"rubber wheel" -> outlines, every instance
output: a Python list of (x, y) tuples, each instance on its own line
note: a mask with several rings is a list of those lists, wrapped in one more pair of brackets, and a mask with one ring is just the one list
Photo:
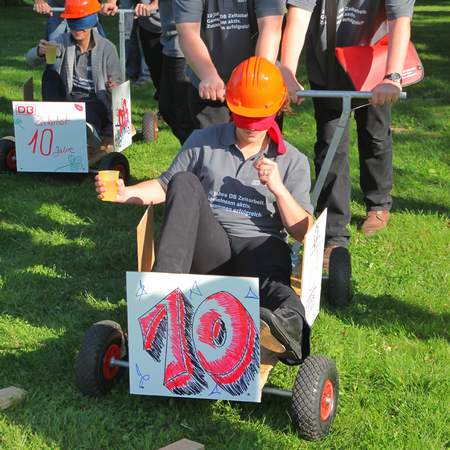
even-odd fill
[(75, 373), (75, 381), (78, 388), (83, 394), (91, 396), (100, 396), (109, 392), (117, 381), (124, 374), (124, 368), (115, 366), (111, 367), (109, 363), (113, 357), (117, 359), (126, 359), (127, 353), (126, 338), (119, 324), (113, 321), (104, 320), (96, 323), (88, 329), (84, 336), (77, 359)]
[(342, 307), (349, 305), (352, 297), (351, 265), (351, 257), (349, 251), (346, 247), (336, 247), (332, 252), (330, 256), (327, 295), (327, 299), (330, 304), (335, 306)]
[(307, 440), (314, 441), (322, 439), (329, 434), (330, 428), (335, 417), (338, 400), (339, 380), (335, 362), (323, 356), (315, 355), (307, 358), (299, 369), (293, 389), (292, 396), (291, 414), (294, 425), (300, 436)]
[(157, 115), (150, 111), (144, 113), (142, 121), (142, 136), (145, 142), (152, 142), (158, 138), (158, 122)]
[(4, 139), (0, 139), (0, 172), (8, 171), (11, 172), (17, 172), (16, 152), (15, 145), (15, 141), (10, 139), (2, 138)]
[(99, 161), (98, 166), (98, 170), (118, 170), (120, 174), (119, 175), (124, 181), (126, 185), (130, 175), (129, 163), (126, 157), (121, 153), (116, 152), (112, 152), (107, 154)]

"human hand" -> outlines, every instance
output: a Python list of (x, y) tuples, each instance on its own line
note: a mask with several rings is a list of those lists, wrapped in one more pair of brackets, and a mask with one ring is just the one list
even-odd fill
[(119, 9), (117, 5), (116, 6), (116, 1), (108, 1), (110, 2), (103, 3), (101, 7), (100, 13), (103, 15), (109, 16), (113, 16), (117, 13)]
[(35, 2), (33, 8), (37, 13), (42, 14), (49, 14), (51, 17), (53, 14), (52, 9), (48, 3), (44, 0), (35, 0)]
[(221, 78), (220, 78), (217, 73), (201, 80), (199, 86), (199, 94), (200, 98), (207, 100), (219, 101), (224, 102), (225, 98), (225, 84)]
[[(113, 202), (120, 203), (124, 203), (127, 199), (127, 188), (124, 184), (123, 179), (119, 178), (116, 183), (118, 188), (116, 197)], [(97, 174), (95, 177), (95, 187), (97, 194), (97, 198), (101, 200), (104, 198), (104, 194), (107, 190), (104, 183), (100, 180), (100, 176)]]
[(402, 90), (401, 84), (398, 82), (384, 79), (382, 83), (378, 84), (372, 91), (372, 98), (370, 99), (370, 103), (375, 106), (381, 106), (385, 104), (390, 104), (396, 102), (399, 98), (400, 94)]
[(261, 184), (266, 185), (270, 192), (276, 197), (281, 194), (286, 189), (281, 179), (277, 163), (267, 158), (263, 158), (255, 161), (254, 166), (256, 168)]
[(152, 12), (156, 9), (152, 4), (148, 4), (138, 3), (135, 8), (134, 13), (134, 17), (135, 19), (139, 17), (146, 17), (150, 16)]
[(49, 43), (50, 42), (44, 39), (40, 39), (39, 43), (37, 47), (37, 52), (38, 56), (43, 57), (44, 57), (47, 51), (47, 47)]
[(119, 84), (110, 77), (108, 77), (108, 79), (106, 83), (106, 86), (107, 90), (111, 92), (113, 88), (117, 87), (118, 85)]
[(304, 98), (296, 96), (298, 91), (303, 91), (304, 87), (299, 83), (294, 75), (290, 70), (283, 66), (279, 66), (281, 72), (285, 83), (288, 90), (290, 101), (295, 104), (300, 104), (304, 102)]

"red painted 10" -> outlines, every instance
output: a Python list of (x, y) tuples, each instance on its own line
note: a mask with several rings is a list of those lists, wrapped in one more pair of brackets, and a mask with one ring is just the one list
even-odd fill
[(201, 302), (195, 310), (180, 289), (176, 289), (138, 319), (145, 349), (151, 357), (160, 362), (163, 349), (165, 349), (164, 359), (165, 363), (164, 384), (170, 391), (182, 395), (197, 394), (207, 387), (205, 372), (222, 388), (232, 395), (237, 396), (245, 392), (255, 377), (259, 366), (259, 337), (252, 317), (239, 300), (229, 293), (222, 291), (211, 295)]
[(49, 128), (44, 128), (40, 134), (40, 140), (39, 137), (39, 131), (41, 130), (36, 130), (32, 137), (27, 145), (33, 146), (32, 154), (36, 154), (37, 143), (39, 139), (39, 151), (42, 156), (50, 156), (52, 152), (53, 138), (53, 130)]

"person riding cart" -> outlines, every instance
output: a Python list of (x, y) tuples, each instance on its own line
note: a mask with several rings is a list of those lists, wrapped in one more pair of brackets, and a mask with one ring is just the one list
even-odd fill
[[(260, 288), (262, 330), (261, 345), (277, 353), (279, 357), (294, 363), (305, 359), (309, 353), (309, 328), (305, 321), (304, 307), (290, 285), (291, 266), (290, 249), (286, 241), (288, 234), (298, 241), (302, 241), (312, 222), (313, 209), (309, 198), (310, 184), (309, 164), (306, 157), (283, 139), (275, 118), (286, 104), (288, 93), (280, 71), (274, 64), (262, 57), (252, 57), (237, 65), (226, 87), (226, 100), (231, 113), (232, 122), (194, 131), (184, 144), (168, 169), (157, 178), (128, 187), (119, 179), (116, 203), (151, 204), (167, 203), (153, 272), (211, 274), (258, 277)], [(99, 198), (103, 198), (106, 188), (97, 175), (96, 188)], [(274, 361), (261, 371), (263, 387)]]
[[(67, 20), (70, 32), (62, 34), (52, 42), (41, 39), (38, 45), (29, 50), (26, 57), (29, 64), (35, 66), (42, 64), (47, 60), (47, 66), (42, 77), (42, 101), (57, 101), (84, 102), (86, 106), (86, 121), (94, 127), (93, 135), (104, 137), (104, 143), (112, 143), (112, 124), (111, 89), (122, 81), (119, 59), (114, 44), (102, 36), (94, 29), (98, 23), (98, 13), (102, 7), (97, 0), (66, 0), (65, 9), (61, 16)], [(51, 46), (56, 46), (56, 59), (53, 64), (49, 59), (47, 53), (51, 51)]]

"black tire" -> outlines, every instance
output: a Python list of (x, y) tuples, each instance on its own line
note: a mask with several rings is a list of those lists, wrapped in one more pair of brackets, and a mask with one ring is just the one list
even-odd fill
[(335, 362), (323, 356), (315, 355), (307, 358), (303, 363), (298, 372), (292, 393), (292, 400), (291, 409), (292, 419), (295, 427), (300, 436), (309, 441), (316, 441), (322, 439), (329, 434), (330, 428), (335, 417), (338, 400), (339, 380)]
[(17, 172), (16, 156), (15, 141), (13, 138), (2, 138), (0, 141), (0, 172)]
[(120, 178), (122, 178), (126, 184), (128, 183), (130, 172), (128, 159), (122, 153), (116, 152), (112, 152), (107, 154), (99, 161), (98, 166), (98, 170), (118, 170), (120, 173)]
[(83, 394), (91, 396), (102, 396), (109, 392), (117, 381), (123, 375), (124, 371), (123, 367), (110, 367), (108, 363), (112, 356), (118, 359), (126, 359), (127, 353), (126, 338), (119, 324), (113, 321), (105, 320), (96, 323), (88, 329), (84, 336), (77, 359), (75, 373), (75, 381), (78, 388)]
[(142, 121), (142, 137), (145, 142), (152, 142), (158, 138), (158, 120), (157, 115), (150, 111), (144, 113)]
[(344, 307), (349, 305), (352, 297), (351, 262), (351, 257), (348, 249), (344, 247), (336, 247), (332, 252), (330, 256), (327, 292), (327, 299), (330, 304), (339, 307)]

